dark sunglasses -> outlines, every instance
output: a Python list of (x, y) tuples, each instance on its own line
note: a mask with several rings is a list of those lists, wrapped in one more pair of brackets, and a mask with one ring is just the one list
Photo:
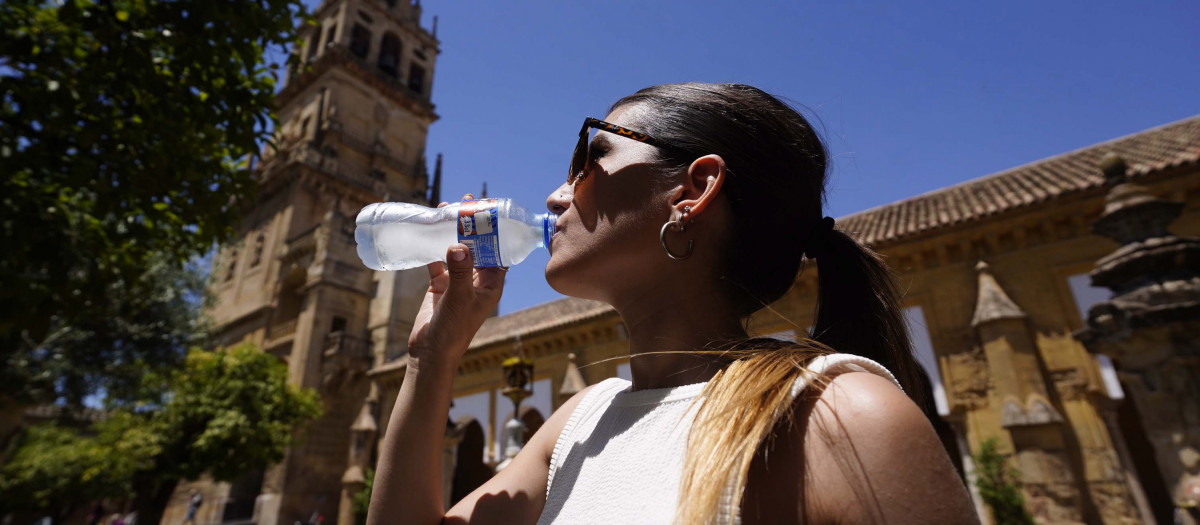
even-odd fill
[(644, 133), (639, 132), (591, 117), (586, 117), (579, 134), (579, 138), (572, 156), (567, 182), (572, 185), (584, 178), (587, 158), (589, 136), (591, 128), (609, 132), (641, 142), (646, 144), (680, 153), (687, 154), (682, 148), (676, 147), (655, 139)]

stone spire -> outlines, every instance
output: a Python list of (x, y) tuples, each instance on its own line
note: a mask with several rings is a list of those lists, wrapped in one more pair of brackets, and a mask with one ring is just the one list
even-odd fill
[(1049, 396), (1041, 370), (1035, 338), (1025, 320), (1028, 316), (1003, 290), (986, 262), (980, 260), (975, 268), (978, 273), (978, 293), (976, 307), (971, 325), (975, 330), (992, 369), (996, 393), (1002, 400), (1002, 426), (1006, 428), (1060, 422), (1061, 417), (1049, 401)]
[(560, 403), (564, 402), (583, 389), (588, 386), (576, 364), (576, 354), (570, 352), (567, 357), (568, 361), (562, 385), (558, 393), (559, 397)]
[(981, 324), (1002, 319), (1024, 319), (1026, 315), (1008, 296), (997, 282), (988, 264), (983, 261), (979, 261), (975, 268), (978, 274), (978, 293), (976, 307), (971, 324), (972, 328), (978, 328)]
[(440, 197), (442, 178), (442, 169), (443, 155), (439, 152), (436, 159), (435, 170), (433, 180), (431, 187), (430, 199), (430, 204), (435, 206), (442, 201)]
[(372, 401), (369, 401), (361, 407), (360, 412), (355, 421), (351, 427), (351, 432), (360, 432), (366, 434), (374, 435), (377, 431), (377, 424), (372, 409)]

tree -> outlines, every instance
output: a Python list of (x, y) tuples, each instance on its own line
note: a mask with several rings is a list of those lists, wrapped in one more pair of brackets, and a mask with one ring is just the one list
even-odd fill
[(151, 425), (145, 425), (131, 414), (118, 412), (94, 427), (95, 436), (82, 436), (78, 430), (53, 424), (35, 426), (25, 429), (13, 456), (4, 466), (0, 480), (0, 514), (21, 510), (48, 510), (53, 512), (56, 522), (63, 521), (76, 509), (92, 501), (104, 498), (125, 498), (132, 493), (133, 473), (151, 468), (153, 459), (161, 450), (161, 441)]
[(288, 385), (286, 367), (281, 361), (249, 344), (214, 352), (194, 350), (188, 354), (184, 368), (158, 380), (173, 385), (164, 405), (117, 409), (94, 427), (94, 437), (53, 425), (26, 429), (19, 446), (0, 474), (0, 512), (73, 507), (99, 497), (133, 498), (140, 521), (157, 524), (179, 480), (195, 480), (206, 472), (219, 481), (229, 481), (281, 461), (297, 426), (318, 417), (321, 407), (315, 392)]
[(205, 262), (199, 260), (182, 266), (153, 256), (135, 282), (112, 282), (102, 300), (102, 309), (112, 314), (108, 317), (79, 319), (74, 324), (58, 326), (43, 341), (38, 352), (28, 356), (18, 364), (23, 369), (16, 371), (31, 379), (26, 384), (32, 399), (56, 399), (70, 408), (81, 405), (85, 396), (101, 390), (110, 409), (139, 402), (156, 402), (163, 391), (146, 390), (155, 385), (144, 380), (145, 374), (166, 374), (182, 365), (188, 348), (202, 345), (207, 334), (207, 324), (202, 312), (207, 299)]
[[(305, 16), (301, 0), (61, 0), (7, 0), (0, 3), (0, 197), (0, 395), (0, 404), (62, 402), (64, 382), (27, 364), (47, 354), (46, 346), (63, 330), (100, 326), (129, 309), (144, 309), (138, 287), (148, 267), (158, 263), (179, 266), (228, 238), (241, 206), (252, 196), (254, 182), (244, 160), (267, 138), (273, 123), (274, 72), (263, 59), (264, 48), (286, 46), (296, 38), (295, 17)], [(99, 344), (88, 360), (69, 352), (57, 366), (75, 369), (71, 378), (103, 377), (116, 360)], [(127, 301), (117, 306), (107, 298), (115, 290), (127, 290)]]
[(977, 484), (982, 498), (992, 509), (996, 525), (1034, 525), (1034, 520), (1026, 508), (1019, 484), (1019, 472), (1008, 465), (1006, 456), (999, 454), (995, 438), (989, 438), (983, 442), (979, 453), (974, 456), (977, 467)]

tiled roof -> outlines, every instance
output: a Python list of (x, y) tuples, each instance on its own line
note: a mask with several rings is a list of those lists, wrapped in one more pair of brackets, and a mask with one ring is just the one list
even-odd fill
[(488, 318), (477, 333), (470, 346), (476, 348), (504, 340), (519, 334), (527, 336), (565, 325), (610, 314), (615, 315), (615, 311), (611, 306), (600, 302), (570, 297), (566, 297), (505, 315)]
[(959, 184), (847, 216), (838, 220), (839, 229), (852, 233), (862, 241), (877, 248), (914, 236), (1035, 205), (1071, 194), (1101, 187), (1105, 183), (1098, 163), (1109, 151), (1126, 159), (1132, 179), (1163, 169), (1195, 163), (1200, 159), (1200, 116), (1197, 116)]

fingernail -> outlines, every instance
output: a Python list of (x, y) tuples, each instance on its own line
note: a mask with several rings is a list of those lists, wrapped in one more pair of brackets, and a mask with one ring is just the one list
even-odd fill
[(451, 254), (451, 258), (455, 261), (461, 261), (465, 259), (466, 255), (465, 250), (461, 249), (456, 249), (452, 250)]

